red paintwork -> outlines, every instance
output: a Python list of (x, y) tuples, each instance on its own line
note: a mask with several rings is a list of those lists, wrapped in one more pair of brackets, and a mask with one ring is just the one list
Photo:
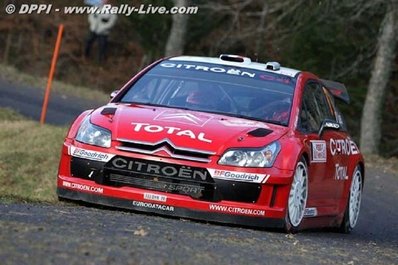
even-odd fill
[[(311, 151), (310, 140), (320, 139), (317, 134), (305, 135), (296, 130), (299, 112), (304, 85), (309, 79), (319, 79), (314, 75), (303, 71), (298, 77), (294, 95), (290, 121), (288, 127), (262, 123), (262, 126), (273, 130), (271, 134), (263, 138), (249, 137), (247, 133), (253, 126), (226, 127), (220, 121), (242, 120), (237, 118), (207, 113), (191, 112), (198, 116), (202, 116), (204, 120), (209, 119), (203, 126), (197, 126), (176, 122), (154, 119), (165, 112), (169, 113), (190, 112), (175, 109), (111, 103), (117, 101), (118, 96), (107, 105), (117, 108), (116, 114), (111, 118), (100, 114), (102, 108), (93, 111), (91, 117), (91, 123), (107, 128), (112, 131), (112, 147), (108, 149), (80, 143), (74, 140), (81, 121), (91, 111), (87, 111), (77, 118), (70, 128), (63, 147), (57, 183), (58, 187), (66, 188), (61, 184), (64, 180), (74, 183), (86, 184), (92, 187), (102, 187), (104, 196), (151, 202), (143, 198), (144, 189), (126, 187), (118, 188), (98, 185), (92, 181), (72, 177), (70, 171), (70, 161), (71, 157), (68, 153), (68, 147), (72, 145), (89, 150), (149, 160), (167, 162), (177, 164), (252, 173), (271, 174), (263, 188), (257, 203), (242, 203), (223, 201), (216, 203), (194, 200), (187, 196), (154, 191), (150, 193), (167, 195), (167, 205), (205, 211), (209, 211), (209, 205), (214, 204), (260, 210), (265, 210), (265, 217), (283, 219), (286, 215), (286, 206), (294, 169), (300, 157), (305, 156), (309, 169), (309, 194), (307, 207), (317, 207), (318, 217), (304, 218), (301, 228), (309, 227), (337, 225), (341, 223), (346, 206), (353, 172), (356, 166), (365, 164), (361, 154), (351, 155), (331, 155), (329, 139), (346, 139), (350, 135), (341, 131), (326, 131), (321, 138), (327, 142), (327, 163), (314, 163), (310, 161)], [(169, 157), (165, 154), (154, 156), (121, 151), (114, 148), (118, 143), (117, 138), (131, 139), (149, 142), (155, 142), (168, 137), (177, 146), (216, 152), (208, 164), (197, 162), (178, 160)], [(281, 150), (272, 168), (237, 168), (229, 166), (223, 166), (216, 164), (219, 158), (229, 147), (262, 147), (278, 139), (281, 145)], [(133, 130), (132, 122), (139, 123), (147, 123), (165, 126), (177, 127), (183, 130), (190, 130), (196, 134), (204, 133), (206, 139), (212, 139), (211, 143), (173, 134), (168, 134), (164, 131), (157, 133), (137, 132)], [(348, 167), (349, 180), (334, 180), (336, 163)], [(130, 83), (138, 78), (158, 62), (156, 62), (136, 75), (123, 89), (127, 89)], [(270, 207), (271, 193), (276, 187), (276, 196), (274, 204)], [(243, 140), (237, 141), (240, 136)]]

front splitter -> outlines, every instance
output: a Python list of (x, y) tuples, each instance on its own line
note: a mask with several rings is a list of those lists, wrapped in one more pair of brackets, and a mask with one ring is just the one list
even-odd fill
[[(272, 228), (284, 228), (284, 221), (280, 219), (259, 217), (253, 217), (220, 213), (201, 211), (180, 207), (171, 206), (159, 207), (155, 207), (161, 205), (135, 201), (89, 193), (75, 191), (57, 187), (57, 193), (60, 198), (78, 201), (125, 209), (157, 214), (198, 220), (212, 222), (245, 226), (251, 227)], [(149, 204), (152, 207), (148, 207)]]

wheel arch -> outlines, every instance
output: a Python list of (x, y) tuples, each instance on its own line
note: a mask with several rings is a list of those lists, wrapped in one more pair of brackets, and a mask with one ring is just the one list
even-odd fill
[(299, 157), (298, 159), (301, 159), (302, 156), (304, 158), (308, 168), (310, 164), (309, 155), (306, 151), (303, 151)]
[(362, 178), (362, 186), (364, 185), (365, 175), (365, 165), (363, 161), (359, 161), (357, 164), (359, 167), (361, 172)]

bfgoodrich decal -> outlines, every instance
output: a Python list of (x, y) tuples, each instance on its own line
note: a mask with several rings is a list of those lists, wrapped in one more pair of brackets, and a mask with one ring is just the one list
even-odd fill
[(81, 158), (97, 161), (103, 162), (107, 162), (111, 160), (115, 155), (111, 154), (105, 153), (89, 150), (78, 148), (74, 146), (71, 146), (70, 149), (70, 155)]
[(247, 173), (243, 172), (229, 171), (214, 169), (208, 169), (208, 170), (213, 178), (217, 178), (222, 179), (236, 181), (248, 182), (259, 183), (265, 183), (271, 175), (267, 174)]

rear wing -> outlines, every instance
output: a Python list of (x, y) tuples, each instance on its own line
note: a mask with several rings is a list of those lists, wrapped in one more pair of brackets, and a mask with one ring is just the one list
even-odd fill
[(344, 84), (337, 82), (334, 81), (321, 79), (322, 84), (327, 88), (334, 97), (339, 99), (343, 101), (348, 104), (350, 101), (350, 99), (346, 88)]

